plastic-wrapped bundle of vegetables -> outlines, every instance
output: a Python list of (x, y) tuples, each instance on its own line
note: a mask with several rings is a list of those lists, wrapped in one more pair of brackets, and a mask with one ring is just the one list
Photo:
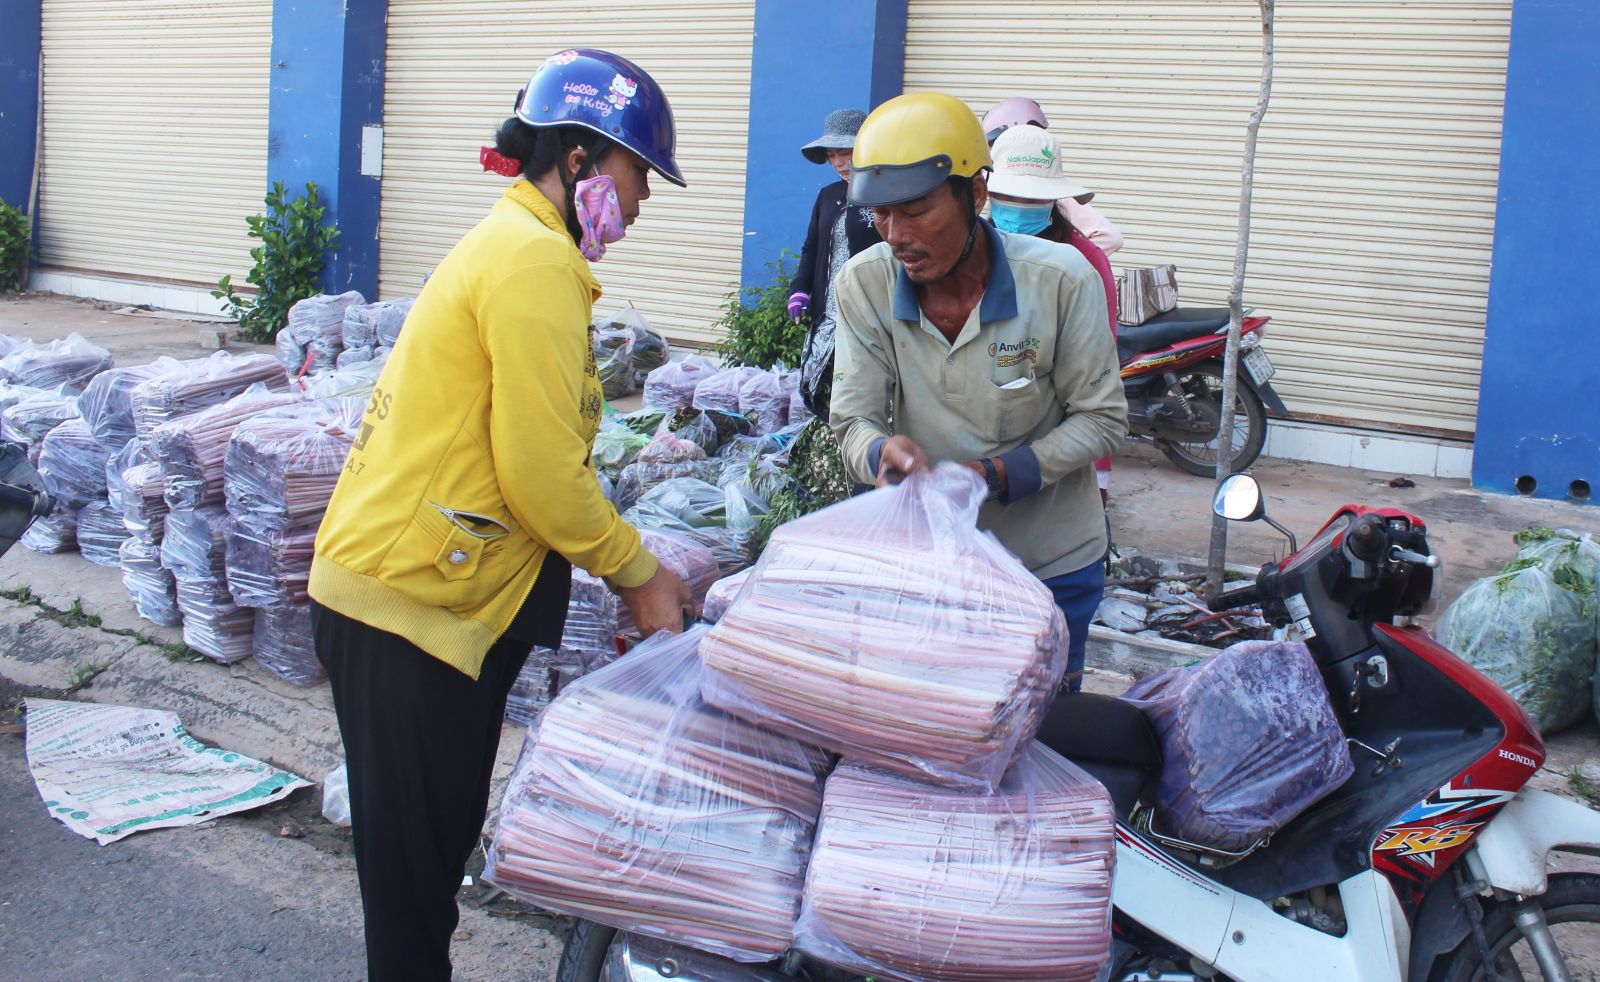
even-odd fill
[(76, 547), (76, 512), (69, 507), (59, 506), (50, 515), (35, 519), (18, 541), (24, 547), (37, 553), (52, 554), (73, 551)]
[[(664, 336), (650, 328), (647, 319), (630, 302), (613, 315), (603, 324), (597, 324), (597, 333), (620, 337), (624, 331), (631, 334), (630, 360), (633, 370), (630, 392), (641, 386), (650, 372), (666, 363), (670, 355), (670, 345)], [(602, 352), (597, 348), (597, 357)]]
[(238, 520), (257, 528), (309, 527), (320, 522), (359, 427), (365, 405), (361, 399), (344, 399), (331, 402), (320, 401), (279, 407), (238, 425), (229, 441), (223, 481), (227, 508)]
[(596, 329), (593, 335), (593, 349), (604, 394), (608, 399), (616, 399), (631, 394), (635, 388), (633, 353), (635, 338), (632, 330), (625, 327), (621, 329)]
[(153, 432), (157, 427), (172, 420), (224, 403), (258, 384), (282, 392), (288, 389), (288, 381), (275, 359), (263, 354), (236, 356), (222, 350), (209, 357), (182, 363), (181, 368), (145, 381), (134, 388), (130, 398), (137, 436), (154, 456)]
[(993, 793), (942, 788), (862, 764), (845, 762), (828, 779), (796, 935), (797, 948), (826, 962), (871, 976), (914, 979), (924, 982), (989, 982), (994, 979), (1082, 982), (1095, 979), (1110, 957), (1115, 814), (1109, 795), (1098, 781), (1041, 744), (1034, 742)]
[(4, 410), (0, 415), (7, 438), (21, 441), (29, 446), (31, 460), (36, 464), (45, 436), (63, 422), (80, 417), (77, 396), (64, 388), (40, 390), (36, 394), (22, 398)]
[(79, 400), (79, 411), (98, 442), (108, 447), (122, 447), (136, 436), (132, 402), (133, 391), (140, 384), (168, 373), (183, 370), (183, 362), (164, 356), (148, 364), (107, 370), (94, 377), (88, 384)]
[(656, 434), (638, 456), (638, 462), (650, 464), (667, 464), (708, 459), (708, 455), (701, 446), (691, 440), (681, 439), (669, 432), (663, 431)]
[(751, 367), (735, 367), (716, 372), (698, 383), (692, 404), (695, 408), (720, 410), (741, 415), (743, 411), (740, 406), (740, 393), (745, 381), (762, 373), (762, 369)]
[(1572, 562), (1557, 562), (1552, 572), (1537, 558), (1524, 558), (1511, 563), (1502, 574), (1477, 580), (1448, 608), (1438, 624), (1438, 641), (1484, 674), (1514, 697), (1543, 733), (1551, 733), (1578, 722), (1593, 708), (1592, 679), (1596, 666), (1595, 587)]
[(594, 441), (592, 455), (597, 471), (608, 476), (614, 481), (618, 479), (624, 468), (633, 463), (650, 440), (649, 436), (640, 434), (621, 424), (607, 423), (602, 426)]
[(1254, 641), (1238, 643), (1194, 666), (1163, 671), (1138, 682), (1123, 697), (1144, 709), (1156, 729), (1166, 759), (1152, 799), (1161, 831), (1199, 845), (1226, 851), (1241, 851), (1272, 834), (1341, 785), (1353, 774), (1353, 762), (1319, 670), (1307, 647), (1298, 643)]
[(383, 301), (366, 304), (353, 304), (344, 309), (341, 328), (343, 347), (348, 351), (366, 349), (369, 358), (372, 350), (382, 346), (393, 346), (414, 303), (414, 298), (403, 298), (395, 301)]
[(758, 372), (749, 376), (741, 383), (739, 395), (739, 412), (754, 419), (758, 433), (770, 433), (780, 429), (787, 424), (789, 394), (785, 389), (781, 376), (774, 372)]
[(1512, 536), (1519, 549), (1515, 560), (1534, 560), (1553, 575), (1560, 566), (1571, 566), (1573, 573), (1592, 584), (1600, 584), (1600, 544), (1592, 534), (1563, 529), (1541, 527), (1526, 529)]
[(686, 440), (699, 446), (707, 457), (711, 456), (720, 448), (721, 436), (715, 422), (707, 412), (690, 407), (672, 412), (661, 424), (662, 430), (681, 440)]
[(67, 337), (42, 344), (22, 345), (0, 359), (0, 379), (21, 385), (50, 389), (64, 386), (79, 394), (96, 375), (113, 367), (113, 358), (107, 350), (91, 343), (76, 332)]
[(210, 506), (197, 509), (178, 509), (168, 513), (161, 549), (163, 563), (173, 574), (177, 582), (177, 603), (183, 617), (184, 641), (197, 651), (226, 665), (251, 656), (256, 611), (237, 605), (226, 584), (226, 528), (229, 514), (222, 507)]
[(269, 410), (299, 402), (301, 398), (293, 392), (272, 390), (258, 384), (223, 403), (161, 424), (151, 432), (150, 446), (163, 475), (165, 496), (171, 508), (193, 508), (222, 502), (224, 497), (224, 462), (230, 438), (238, 425)]
[(71, 419), (60, 424), (43, 439), (37, 472), (45, 488), (59, 507), (78, 509), (92, 502), (106, 497), (106, 462), (112, 451), (97, 442), (82, 419)]
[(141, 617), (163, 626), (178, 626), (181, 622), (181, 615), (177, 607), (176, 582), (171, 572), (161, 565), (160, 547), (136, 535), (124, 540), (119, 550), (124, 585)]
[(751, 570), (743, 570), (718, 580), (708, 589), (702, 609), (701, 615), (705, 620), (714, 623), (721, 619), (745, 585)]
[(692, 478), (674, 478), (663, 482), (648, 490), (622, 516), (624, 521), (642, 531), (648, 529), (677, 534), (698, 543), (711, 551), (722, 575), (744, 567), (745, 563), (735, 532), (727, 527), (726, 495), (723, 489), (704, 480)]
[(262, 608), (284, 605), (309, 605), (307, 585), (317, 529), (313, 526), (285, 530), (270, 528), (257, 529), (231, 516), (226, 529), (226, 576), (230, 591), (239, 605)]
[(159, 466), (153, 460), (137, 464), (123, 471), (123, 504), (122, 511), (125, 525), (130, 532), (153, 545), (159, 545), (163, 537), (165, 520), (169, 510), (164, 494), (164, 485)]
[(646, 407), (665, 409), (676, 409), (690, 407), (694, 400), (695, 391), (699, 383), (717, 372), (715, 361), (699, 356), (689, 356), (680, 361), (669, 361), (648, 373), (643, 386), (643, 402)]
[(286, 324), (277, 337), (278, 360), (289, 377), (297, 377), (306, 373), (333, 369), (343, 346), (343, 321), (345, 311), (351, 306), (364, 303), (364, 297), (356, 290), (337, 295), (319, 295), (299, 301), (289, 311)]
[[(696, 616), (702, 610), (707, 592), (719, 573), (716, 558), (710, 549), (702, 544), (682, 535), (653, 529), (640, 529), (643, 547), (655, 556), (659, 562), (686, 582), (694, 599)], [(619, 602), (616, 635), (629, 638), (639, 638), (639, 632), (632, 610)]]
[(741, 479), (724, 484), (726, 523), (739, 557), (740, 566), (746, 566), (755, 562), (765, 539), (762, 530), (762, 522), (771, 510), (770, 504), (755, 491), (747, 479)]
[(700, 698), (701, 669), (696, 654), (703, 629), (651, 639), (625, 658), (568, 686), (542, 713), (530, 734), (503, 801), (484, 877), (511, 894), (536, 905), (747, 962), (767, 961), (783, 953), (792, 943), (806, 861), (820, 803), (826, 755), (710, 708)]
[(313, 646), (310, 608), (308, 604), (280, 604), (260, 608), (256, 615), (252, 649), (257, 662), (273, 674), (295, 685), (304, 687), (316, 684), (326, 679), (326, 672), (316, 655)]
[(710, 632), (700, 651), (707, 667), (706, 700), (748, 720), (859, 760), (950, 785), (993, 787), (1031, 741), (1065, 674), (1066, 626), (1049, 590), (991, 536), (977, 530), (977, 514), (987, 492), (975, 474), (958, 464), (946, 463), (895, 486), (846, 501), (778, 528), (740, 597)]
[(93, 502), (79, 509), (75, 518), (76, 526), (76, 539), (80, 553), (87, 560), (98, 565), (109, 567), (119, 567), (121, 544), (131, 536), (123, 523), (120, 513), (111, 508), (108, 502), (102, 500)]

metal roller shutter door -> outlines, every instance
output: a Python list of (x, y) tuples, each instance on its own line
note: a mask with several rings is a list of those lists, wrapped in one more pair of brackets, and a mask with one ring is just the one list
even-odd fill
[(390, 0), (380, 241), (380, 292), (384, 297), (416, 294), (424, 278), (462, 234), (479, 221), (507, 183), (504, 178), (480, 172), (476, 155), (511, 109), (516, 92), (547, 55), (566, 47), (595, 47), (618, 52), (648, 70), (667, 91), (678, 125), (678, 161), (691, 187), (681, 190), (656, 176), (640, 219), (595, 268), (605, 292), (596, 313), (602, 317), (631, 300), (655, 326), (676, 340), (718, 341), (712, 328), (722, 297), (739, 281), (754, 2), (692, 3), (646, 0), (609, 5), (599, 17), (593, 8), (535, 0)]
[(245, 216), (261, 212), (266, 188), (272, 0), (141, 0), (44, 0), (42, 10), (44, 104), (39, 216), (40, 262), (48, 265), (210, 285), (227, 272), (241, 281), (251, 265)]
[[(1246, 303), (1274, 316), (1267, 345), (1281, 371), (1275, 384), (1296, 416), (1354, 422), (1386, 429), (1461, 435), (1474, 429), (1493, 230), (1511, 0), (1320, 0), (1278, 5), (1275, 89), (1258, 148)], [(1185, 304), (1224, 303), (1231, 271), (1244, 126), (1258, 90), (1261, 28), (1254, 3), (1013, 0), (983, 4), (981, 18), (955, 0), (910, 0), (906, 88), (950, 91), (981, 112), (1002, 97), (1024, 93), (1039, 99), (1064, 143), (1070, 174), (1100, 193), (1096, 204), (1124, 231), (1128, 245), (1112, 259), (1119, 267), (1177, 262)]]

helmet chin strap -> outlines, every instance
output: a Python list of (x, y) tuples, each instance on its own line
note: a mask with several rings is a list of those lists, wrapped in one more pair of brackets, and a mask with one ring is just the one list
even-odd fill
[(955, 275), (957, 271), (970, 256), (977, 239), (978, 227), (981, 220), (978, 216), (976, 210), (975, 196), (970, 178), (965, 183), (967, 206), (967, 213), (969, 217), (969, 230), (962, 251), (950, 268), (941, 278), (947, 278)]

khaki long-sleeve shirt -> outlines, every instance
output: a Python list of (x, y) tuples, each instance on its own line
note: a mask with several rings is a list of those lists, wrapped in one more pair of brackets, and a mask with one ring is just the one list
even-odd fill
[(1099, 560), (1106, 549), (1105, 525), (1092, 462), (1119, 447), (1127, 431), (1127, 413), (1102, 285), (1095, 270), (1071, 246), (1001, 232), (984, 223), (994, 262), (983, 298), (952, 344), (922, 315), (914, 286), (885, 243), (861, 252), (844, 267), (833, 284), (839, 302), (831, 423), (838, 437), (847, 470), (858, 481), (874, 481), (879, 446), (890, 434), (905, 434), (923, 448), (933, 461), (1003, 457), (1009, 477), (1008, 496), (984, 506), (979, 521), (1042, 579), (1074, 571)]

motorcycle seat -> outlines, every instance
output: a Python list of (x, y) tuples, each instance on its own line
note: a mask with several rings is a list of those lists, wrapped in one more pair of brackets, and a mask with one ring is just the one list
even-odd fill
[(1227, 326), (1230, 316), (1228, 308), (1181, 307), (1161, 314), (1142, 324), (1134, 326), (1119, 326), (1117, 341), (1120, 361), (1125, 362), (1140, 354), (1157, 350), (1188, 339), (1212, 333)]
[(1144, 712), (1132, 704), (1110, 696), (1080, 692), (1061, 694), (1049, 710), (1036, 736), (1039, 741), (1073, 762), (1102, 782), (1110, 792), (1119, 814), (1126, 815), (1137, 800), (1149, 778), (1161, 769), (1163, 757), (1155, 731)]

